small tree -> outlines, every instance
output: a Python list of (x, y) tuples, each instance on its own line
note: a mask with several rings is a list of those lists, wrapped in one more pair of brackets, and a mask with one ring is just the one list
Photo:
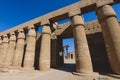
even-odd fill
[(64, 47), (66, 51), (67, 56), (68, 54), (68, 48), (70, 47), (67, 43)]

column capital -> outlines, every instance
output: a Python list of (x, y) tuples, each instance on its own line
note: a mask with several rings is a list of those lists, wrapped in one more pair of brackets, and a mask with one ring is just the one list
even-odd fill
[(8, 43), (9, 42), (8, 37), (9, 36), (5, 35), (4, 34), (3, 43)]
[(72, 22), (72, 26), (73, 24), (75, 28), (76, 27), (80, 25), (85, 26), (84, 23), (83, 19), (81, 15), (75, 15), (71, 17)]
[(50, 25), (48, 24), (44, 25), (43, 24), (42, 34), (47, 34), (51, 35), (51, 32)]
[(116, 17), (116, 13), (115, 12), (110, 5), (106, 5), (99, 7), (98, 9), (97, 7), (97, 12), (98, 18), (100, 22), (109, 17)]
[(34, 36), (36, 36), (36, 32), (34, 27), (32, 27), (29, 29), (28, 36), (36, 37)]
[(14, 32), (10, 33), (10, 41), (16, 41), (16, 37)]
[(21, 29), (19, 30), (18, 31), (18, 39), (25, 39), (25, 36), (24, 31), (25, 30)]
[(19, 29), (18, 32), (21, 33), (25, 31), (23, 29)]

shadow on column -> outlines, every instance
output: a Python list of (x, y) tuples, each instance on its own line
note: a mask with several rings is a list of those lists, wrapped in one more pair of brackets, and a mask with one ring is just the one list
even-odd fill
[(36, 45), (35, 52), (35, 59), (34, 57), (35, 61), (34, 59), (34, 65), (35, 69), (37, 69), (38, 71), (39, 67), (39, 59), (40, 53), (41, 41), (41, 33), (37, 33)]

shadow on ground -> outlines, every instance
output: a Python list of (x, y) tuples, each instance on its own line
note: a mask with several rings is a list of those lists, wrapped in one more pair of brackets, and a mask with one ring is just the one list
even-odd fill
[(64, 66), (58, 67), (57, 70), (63, 70), (61, 71), (71, 72), (71, 73), (75, 71), (75, 64), (71, 64), (67, 63), (69, 64), (65, 63)]

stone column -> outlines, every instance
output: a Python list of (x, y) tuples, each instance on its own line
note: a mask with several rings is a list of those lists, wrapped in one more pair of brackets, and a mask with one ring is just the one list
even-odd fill
[(120, 48), (119, 50), (120, 46), (120, 37), (119, 35), (120, 31), (120, 27), (118, 22), (116, 18), (116, 14), (110, 5), (105, 5), (97, 9), (97, 13), (99, 21), (103, 28), (102, 27), (103, 31), (104, 39), (105, 41), (108, 54), (108, 56), (111, 66), (112, 69), (115, 73), (120, 74)]
[(72, 17), (71, 17), (73, 28), (73, 33), (75, 46), (75, 50), (76, 62), (76, 70), (78, 73), (87, 74), (93, 73), (93, 71), (91, 59), (89, 50), (87, 41), (85, 32), (84, 23), (82, 17), (80, 15), (76, 15)]
[(23, 67), (26, 69), (34, 69), (34, 62), (35, 54), (35, 50), (36, 36), (36, 32), (34, 28), (33, 28), (29, 29), (29, 31), (27, 37), (27, 43), (25, 55)]
[(10, 36), (8, 48), (6, 53), (5, 58), (3, 62), (4, 62), (4, 66), (6, 67), (10, 67), (12, 64), (15, 50), (16, 42), (16, 37), (14, 32), (9, 34), (11, 35)]
[(1, 53), (0, 62), (1, 66), (2, 65), (7, 51), (8, 47), (8, 42), (9, 42), (7, 34), (6, 36), (5, 34), (3, 39), (2, 46)]
[(17, 36), (17, 41), (15, 53), (12, 66), (15, 68), (20, 68), (22, 64), (23, 56), (24, 52), (25, 40), (25, 35), (23, 29), (21, 29), (20, 31), (19, 29), (18, 38)]
[(0, 36), (0, 57), (1, 59), (2, 49), (2, 40)]
[(40, 71), (43, 71), (51, 69), (50, 68), (50, 53), (51, 39), (51, 30), (49, 25), (44, 25), (43, 28), (42, 33), (42, 37), (41, 44), (40, 53), (39, 66)]

